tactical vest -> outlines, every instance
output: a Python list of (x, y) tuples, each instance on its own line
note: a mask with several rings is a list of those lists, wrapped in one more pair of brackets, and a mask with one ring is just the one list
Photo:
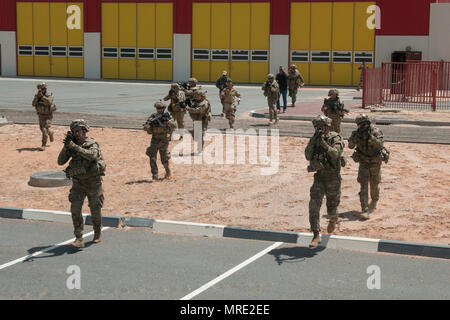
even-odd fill
[(331, 132), (326, 135), (325, 140), (330, 146), (334, 145), (338, 142), (341, 146), (340, 156), (335, 160), (331, 158), (323, 148), (319, 145), (315, 147), (313, 157), (307, 170), (311, 172), (317, 171), (324, 170), (340, 170), (340, 167), (345, 167), (347, 163), (347, 159), (344, 150), (344, 144), (342, 138), (337, 132)]
[(65, 170), (67, 177), (73, 178), (81, 180), (89, 178), (96, 176), (103, 176), (106, 168), (106, 164), (103, 158), (99, 147), (97, 143), (94, 139), (88, 138), (80, 147), (85, 149), (89, 149), (97, 145), (98, 153), (98, 159), (90, 161), (84, 158), (77, 153), (73, 154), (68, 166)]
[(56, 106), (53, 103), (54, 99), (53, 95), (49, 94), (51, 95), (42, 95), (40, 100), (37, 104), (35, 108), (38, 115), (46, 116), (50, 116), (56, 110)]

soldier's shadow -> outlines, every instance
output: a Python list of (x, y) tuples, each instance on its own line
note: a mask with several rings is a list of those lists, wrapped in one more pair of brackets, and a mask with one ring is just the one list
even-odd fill
[[(31, 256), (33, 254), (51, 247), (52, 246), (46, 246), (34, 247), (27, 250), (30, 256), (23, 261), (24, 263), (27, 262), (31, 262), (37, 259), (53, 258), (56, 257), (61, 256), (65, 254), (74, 254), (82, 251), (82, 248), (76, 248), (69, 244), (66, 245), (60, 246), (59, 246), (53, 249), (43, 253), (36, 256)], [(84, 243), (84, 248), (86, 248), (90, 247), (93, 243), (92, 241), (89, 241)]]
[(279, 249), (275, 249), (269, 252), (270, 255), (273, 255), (278, 265), (285, 263), (296, 263), (305, 261), (308, 258), (312, 258), (316, 256), (320, 252), (327, 248), (324, 246), (319, 246), (315, 248), (311, 248), (298, 246), (299, 247), (288, 247)]
[[(349, 211), (337, 214), (340, 219), (341, 217), (341, 221), (360, 221), (360, 212), (358, 211), (353, 210)], [(329, 216), (325, 214), (325, 215), (322, 216), (322, 218), (329, 219)]]
[(42, 148), (34, 147), (36, 148), (22, 148), (16, 149), (19, 153), (23, 151), (43, 151)]

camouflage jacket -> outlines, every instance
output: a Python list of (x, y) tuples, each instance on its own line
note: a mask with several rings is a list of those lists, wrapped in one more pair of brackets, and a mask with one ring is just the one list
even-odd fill
[(345, 113), (341, 110), (344, 108), (344, 104), (340, 102), (339, 98), (335, 99), (329, 98), (328, 99), (324, 99), (324, 101), (323, 105), (321, 109), (325, 116), (332, 118), (340, 117), (343, 118)]
[(379, 160), (383, 160), (384, 144), (384, 139), (382, 131), (374, 126), (370, 125), (369, 129), (364, 131), (358, 130), (353, 131), (349, 140), (349, 148), (352, 149), (356, 147), (355, 153), (353, 157), (356, 162), (362, 161)]
[(150, 122), (159, 116), (160, 116), (160, 114), (156, 112), (149, 117), (145, 125), (144, 124), (144, 129), (147, 133), (152, 135), (153, 137), (160, 138), (168, 138), (168, 136), (172, 133), (176, 126), (175, 122), (170, 114), (166, 113), (165, 112), (165, 117), (169, 120), (167, 121), (163, 121), (162, 120), (161, 125), (150, 126)]
[(291, 88), (298, 88), (303, 82), (304, 84), (304, 80), (301, 74), (296, 70), (293, 74), (290, 70), (288, 73), (288, 87)]
[(45, 95), (40, 92), (42, 91), (38, 91), (38, 92), (35, 96), (32, 102), (32, 106), (35, 107), (37, 114), (41, 116), (52, 116), (53, 112), (56, 110), (56, 106), (53, 104), (54, 98), (53, 94), (47, 91)]
[(228, 89), (228, 88), (221, 91), (220, 95), (223, 102), (229, 104), (234, 104), (235, 100), (236, 97), (240, 97), (240, 93), (235, 89), (234, 88)]
[(206, 99), (202, 100), (204, 101), (199, 102), (195, 100), (193, 103), (192, 107), (188, 107), (186, 108), (188, 111), (192, 120), (196, 121), (207, 120), (209, 121), (211, 117), (211, 107), (209, 101)]
[(100, 148), (97, 142), (91, 138), (87, 138), (85, 142), (81, 145), (76, 145), (75, 149), (64, 146), (59, 155), (57, 161), (58, 165), (64, 165), (71, 157), (68, 167), (64, 170), (67, 176), (79, 180), (84, 180), (96, 176), (103, 176), (106, 168), (106, 164), (102, 156)]
[(308, 167), (308, 171), (316, 171), (320, 173), (328, 171), (340, 171), (340, 167), (346, 165), (346, 157), (344, 151), (344, 144), (342, 136), (335, 132), (330, 132), (324, 135), (318, 134), (317, 131), (310, 140), (305, 150), (305, 156), (308, 161), (310, 161), (310, 166)]
[(280, 95), (280, 91), (278, 83), (275, 80), (270, 83), (269, 81), (266, 81), (263, 85), (261, 89), (264, 91), (264, 96), (265, 96), (270, 99), (278, 99), (279, 95)]
[(185, 94), (185, 98), (188, 99), (194, 99), (194, 93), (199, 90), (202, 90), (202, 87), (200, 86), (196, 86), (191, 88), (190, 88), (187, 90), (183, 88), (181, 89), (183, 90)]
[(228, 77), (224, 78), (223, 77), (219, 77), (216, 82), (216, 87), (221, 91), (226, 88), (226, 83), (229, 79), (230, 81), (232, 80)]
[(163, 99), (164, 101), (171, 100), (171, 102), (168, 108), (169, 112), (185, 112), (185, 108), (184, 107), (186, 98), (185, 97), (185, 93), (181, 90), (178, 91), (178, 93), (174, 93), (176, 92), (172, 90), (170, 90), (168, 95)]

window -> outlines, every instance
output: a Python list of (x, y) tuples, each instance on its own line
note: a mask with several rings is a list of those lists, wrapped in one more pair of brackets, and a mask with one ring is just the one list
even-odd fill
[(49, 56), (49, 46), (34, 46), (34, 55), (37, 56)]
[(138, 51), (138, 58), (141, 59), (154, 59), (154, 48), (139, 48)]
[(122, 47), (120, 49), (120, 58), (136, 59), (136, 48), (132, 48)]
[(32, 56), (33, 54), (33, 46), (31, 45), (19, 45), (18, 48), (18, 52), (19, 56)]
[(61, 57), (66, 57), (67, 55), (67, 47), (63, 46), (52, 46), (51, 51), (52, 49), (52, 56)]
[(193, 60), (209, 60), (210, 58), (210, 54), (209, 49), (193, 49)]
[(214, 60), (219, 61), (225, 61), (229, 60), (229, 50), (225, 49), (212, 49), (212, 54), (211, 54), (213, 62)]
[(157, 48), (156, 51), (156, 59), (167, 60), (171, 60), (172, 58), (172, 49), (170, 48)]
[(232, 50), (232, 61), (249, 61), (249, 50)]
[(268, 50), (252, 50), (251, 55), (251, 60), (256, 62), (260, 61), (262, 62), (267, 61), (269, 60), (268, 55)]
[(333, 63), (352, 63), (352, 52), (350, 51), (333, 51)]
[(118, 56), (118, 48), (108, 47), (104, 47), (103, 50), (103, 57), (106, 58), (117, 58)]
[(329, 63), (330, 61), (330, 52), (328, 51), (311, 51), (311, 62), (314, 63)]
[(69, 46), (69, 57), (83, 57), (83, 47), (77, 46)]
[(366, 62), (368, 64), (372, 64), (373, 62), (373, 52), (354, 52), (354, 63), (357, 63), (362, 64), (362, 62)]
[(294, 62), (309, 62), (309, 51), (305, 50), (292, 50), (291, 53), (291, 61)]

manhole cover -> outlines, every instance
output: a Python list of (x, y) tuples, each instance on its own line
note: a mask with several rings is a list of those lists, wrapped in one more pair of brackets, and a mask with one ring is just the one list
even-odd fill
[(47, 172), (40, 172), (30, 175), (29, 185), (36, 187), (55, 187), (68, 186), (72, 185), (72, 181), (66, 177), (65, 171), (49, 171)]

